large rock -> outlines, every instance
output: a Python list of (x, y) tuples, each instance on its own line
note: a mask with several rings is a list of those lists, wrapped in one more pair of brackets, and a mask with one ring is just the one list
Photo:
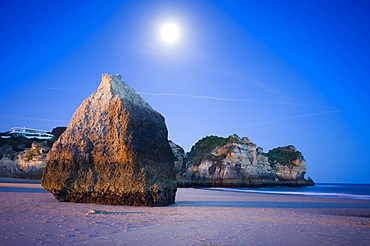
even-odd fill
[(193, 146), (190, 153), (186, 154), (183, 165), (177, 164), (183, 168), (177, 172), (178, 182), (178, 186), (188, 187), (201, 186), (224, 187), (230, 187), (275, 186), (281, 185), (290, 186), (298, 186), (313, 185), (312, 180), (307, 180), (303, 177), (307, 169), (302, 155), (292, 146), (275, 149), (266, 154), (247, 138), (239, 138), (236, 134), (227, 138), (223, 138), (214, 136), (210, 136), (202, 139)]
[(297, 150), (294, 146), (291, 145), (283, 147), (280, 147), (270, 150), (266, 155), (277, 176), (278, 180), (283, 181), (288, 185), (291, 184), (311, 184), (313, 180), (305, 180), (304, 176), (306, 172), (306, 163), (302, 153)]
[(42, 180), (42, 186), (53, 194), (59, 201), (68, 202), (83, 202), (116, 205), (132, 205), (163, 206), (175, 203), (176, 183), (174, 164), (174, 157), (169, 146), (167, 136), (167, 130), (164, 119), (160, 114), (152, 109), (135, 91), (122, 81), (120, 75), (113, 75), (103, 74), (101, 83), (97, 90), (81, 104), (74, 114), (66, 130), (54, 144), (47, 157), (47, 165), (44, 169)]

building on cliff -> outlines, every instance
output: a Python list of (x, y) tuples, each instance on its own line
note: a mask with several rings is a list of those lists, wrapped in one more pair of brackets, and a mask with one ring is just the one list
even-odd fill
[(11, 136), (17, 136), (15, 137), (21, 136), (25, 137), (29, 139), (33, 138), (49, 140), (55, 136), (51, 134), (44, 130), (33, 129), (24, 127), (13, 127), (11, 132), (10, 133)]
[[(64, 131), (65, 131), (66, 127), (56, 127), (51, 131), (51, 135), (47, 131), (31, 129), (35, 131), (28, 132), (28, 138), (16, 131), (13, 135), (11, 132), (0, 133), (0, 177), (12, 177), (21, 178), (40, 179), (42, 175), (42, 169), (46, 164), (46, 156), (53, 144)], [(49, 135), (54, 136), (50, 139), (48, 139)], [(30, 128), (23, 127), (22, 130)]]

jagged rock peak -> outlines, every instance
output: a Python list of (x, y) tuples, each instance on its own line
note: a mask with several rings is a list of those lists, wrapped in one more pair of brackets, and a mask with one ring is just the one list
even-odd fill
[(102, 75), (101, 83), (96, 91), (92, 95), (92, 97), (96, 97), (101, 99), (114, 98), (119, 98), (124, 99), (128, 102), (135, 105), (140, 105), (140, 106), (152, 109), (150, 105), (139, 95), (137, 93), (134, 89), (127, 85), (127, 83), (121, 80), (122, 76), (118, 74), (114, 75), (110, 75), (106, 73)]

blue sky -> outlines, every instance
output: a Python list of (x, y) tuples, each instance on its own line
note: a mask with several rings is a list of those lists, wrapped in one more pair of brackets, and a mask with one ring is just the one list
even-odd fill
[[(208, 135), (228, 136), (235, 133), (241, 137), (248, 137), (265, 151), (280, 146), (292, 144), (303, 153), (307, 162), (308, 174), (317, 182), (370, 183), (369, 155), (370, 151), (369, 111), (370, 45), (370, 2), (349, 0), (254, 1), (3, 1), (0, 6), (0, 44), (1, 98), (0, 132), (5, 132), (16, 125), (49, 130), (57, 126), (66, 126), (75, 110), (98, 86), (102, 73), (121, 74), (123, 80), (140, 93), (150, 105), (165, 117), (170, 139), (188, 151), (195, 142)], [(181, 34), (177, 43), (170, 45), (162, 41), (159, 34), (161, 26), (168, 21), (179, 25)]]

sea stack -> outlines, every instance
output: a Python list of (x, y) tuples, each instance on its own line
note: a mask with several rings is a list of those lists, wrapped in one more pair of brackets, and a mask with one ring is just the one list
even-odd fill
[(174, 203), (177, 188), (174, 164), (175, 159), (168, 143), (168, 133), (163, 116), (151, 108), (134, 90), (121, 80), (121, 75), (113, 75), (103, 74), (101, 84), (95, 92), (83, 101), (72, 117), (67, 129), (54, 144), (46, 159), (47, 164), (43, 171), (42, 186), (62, 202), (79, 202), (115, 205), (151, 206), (166, 206)]
[[(306, 164), (302, 154), (293, 146), (280, 147), (269, 151), (268, 153), (264, 153), (262, 148), (253, 143), (246, 137), (241, 138), (236, 135), (232, 135), (227, 138), (212, 136), (208, 136), (198, 141), (192, 148), (190, 152), (184, 155), (184, 151), (179, 151), (180, 147), (172, 143), (171, 146), (175, 155), (181, 162), (176, 164), (178, 186), (183, 187), (254, 187), (277, 186), (303, 186), (314, 185), (314, 183), (310, 178), (306, 179), (304, 177), (306, 170)], [(178, 155), (182, 154), (182, 158)]]

